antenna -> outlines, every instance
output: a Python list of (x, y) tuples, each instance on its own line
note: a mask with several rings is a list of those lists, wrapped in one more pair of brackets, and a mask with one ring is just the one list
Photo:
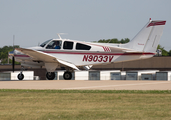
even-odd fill
[(62, 39), (60, 35), (62, 33), (57, 33), (57, 34), (60, 40), (61, 39)]
[(110, 43), (112, 39), (111, 39), (106, 43)]
[(60, 40), (61, 39), (62, 39), (60, 35), (63, 35), (67, 33), (57, 33), (57, 34)]

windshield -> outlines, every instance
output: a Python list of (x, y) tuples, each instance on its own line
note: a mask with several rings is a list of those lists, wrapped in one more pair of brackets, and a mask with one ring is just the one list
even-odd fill
[(48, 44), (46, 47), (46, 49), (61, 49), (61, 47), (62, 41), (56, 40), (54, 40), (49, 43)]
[(46, 40), (48, 41), (43, 42), (40, 46), (43, 47), (51, 40)]

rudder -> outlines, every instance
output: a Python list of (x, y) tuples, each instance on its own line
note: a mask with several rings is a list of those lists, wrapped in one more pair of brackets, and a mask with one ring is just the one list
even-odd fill
[(154, 21), (150, 20), (141, 30), (130, 42), (124, 45), (125, 48), (131, 49), (135, 51), (142, 52), (150, 52), (155, 53), (161, 36), (163, 31), (164, 26), (166, 22), (167, 21)]
[(163, 31), (166, 21), (152, 21), (148, 24), (147, 28), (150, 27), (151, 27), (151, 31), (146, 43), (145, 47), (144, 48), (143, 52), (150, 52), (155, 53), (161, 37), (163, 32)]

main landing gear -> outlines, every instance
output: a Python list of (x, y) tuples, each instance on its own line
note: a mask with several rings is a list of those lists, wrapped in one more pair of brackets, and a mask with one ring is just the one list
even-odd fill
[[(72, 73), (68, 71), (66, 71), (65, 73), (64, 71), (63, 78), (66, 80), (71, 80), (72, 77)], [(49, 80), (53, 80), (55, 77), (55, 73), (53, 72), (47, 72), (46, 74), (46, 78)]]
[(68, 71), (66, 71), (65, 73), (64, 71), (63, 78), (66, 80), (71, 80), (72, 76), (72, 73)]
[(53, 72), (47, 72), (46, 74), (46, 78), (49, 80), (53, 80), (55, 77), (55, 73)]

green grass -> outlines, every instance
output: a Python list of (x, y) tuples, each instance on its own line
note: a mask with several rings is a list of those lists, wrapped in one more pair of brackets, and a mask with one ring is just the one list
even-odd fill
[(167, 120), (171, 119), (171, 90), (161, 91), (141, 91), (133, 90), (129, 91), (125, 90), (16, 90), (0, 89), (0, 120), (54, 120), (58, 119), (65, 120), (95, 120), (93, 119), (102, 120), (127, 119), (152, 119)]

